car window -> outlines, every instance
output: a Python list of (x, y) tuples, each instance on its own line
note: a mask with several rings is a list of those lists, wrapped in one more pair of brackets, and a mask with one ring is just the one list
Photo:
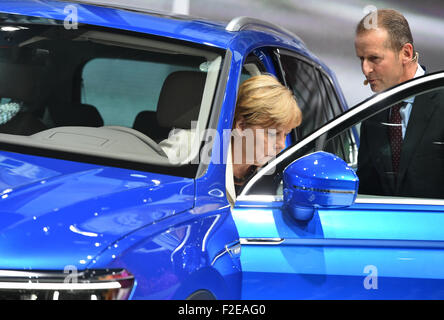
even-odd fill
[(332, 111), (333, 116), (335, 117), (339, 115), (343, 112), (343, 110), (340, 103), (331, 80), (323, 73), (318, 71), (319, 76), (322, 80), (323, 85), (326, 91), (322, 90), (326, 97), (325, 100), (327, 101), (328, 105), (328, 106)]
[[(384, 105), (384, 110), (372, 114), (362, 113), (365, 120), (351, 122), (344, 126), (338, 125), (306, 144), (302, 142), (300, 148), (289, 158), (279, 163), (277, 167), (270, 166), (251, 187), (247, 189), (247, 194), (259, 194), (282, 195), (282, 172), (291, 161), (316, 151), (326, 151), (337, 155), (346, 161), (357, 173), (360, 180), (359, 185), (359, 194), (386, 197), (402, 197), (433, 198), (440, 199), (444, 198), (444, 185), (442, 181), (444, 177), (444, 128), (441, 124), (444, 114), (444, 88), (439, 88), (429, 91), (423, 92), (400, 101), (405, 108), (411, 106), (408, 124), (404, 131), (397, 171), (395, 173), (392, 155), (391, 128), (400, 126), (390, 120), (392, 105)], [(359, 128), (360, 138), (359, 149), (353, 135), (353, 128)]]
[(281, 49), (279, 56), (286, 83), (292, 90), (298, 103), (303, 115), (303, 121), (301, 125), (297, 130), (301, 138), (305, 137), (327, 122), (332, 119), (341, 112), (340, 106), (335, 95), (330, 83), (327, 81), (326, 76), (311, 64), (297, 57), (290, 54)]
[[(360, 146), (358, 152), (357, 174), (360, 180), (359, 194), (426, 198), (444, 198), (444, 186), (442, 182), (444, 177), (444, 127), (441, 122), (444, 117), (444, 89), (436, 89), (435, 90), (417, 95), (404, 100), (388, 109), (360, 123)], [(395, 120), (396, 107), (400, 108), (399, 122)], [(402, 120), (403, 116), (406, 121)]]
[(325, 143), (324, 151), (338, 155), (342, 159), (351, 167), (356, 170), (357, 168), (358, 147), (353, 130), (354, 129), (349, 129), (340, 134), (334, 138)]
[[(12, 27), (5, 21), (0, 27), (0, 36), (8, 40), (8, 46), (0, 46), (0, 140), (23, 146), (34, 146), (63, 154), (63, 158), (75, 160), (85, 156), (95, 163), (108, 164), (124, 161), (127, 167), (141, 166), (151, 171), (190, 165), (192, 158), (198, 157), (200, 146), (192, 128), (198, 127), (203, 130), (207, 126), (223, 62), (224, 50), (204, 45), (198, 45), (140, 34), (81, 24), (74, 30), (65, 29), (62, 21), (47, 19), (47, 23), (34, 24), (25, 18), (20, 25)], [(193, 177), (196, 170), (178, 169), (176, 174)], [(177, 139), (169, 140), (171, 131), (175, 134), (179, 130), (183, 131)]]
[(81, 102), (95, 106), (99, 111), (104, 121), (104, 125), (119, 125), (132, 127), (137, 116), (141, 112), (145, 111), (156, 112), (159, 98), (162, 87), (168, 75), (180, 71), (200, 71), (198, 63), (187, 65), (180, 65), (166, 62), (148, 61), (114, 58), (96, 58), (87, 62), (82, 71), (82, 83)]

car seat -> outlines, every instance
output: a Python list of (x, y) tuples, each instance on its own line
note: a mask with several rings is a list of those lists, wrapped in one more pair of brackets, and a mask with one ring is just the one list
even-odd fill
[(155, 111), (149, 111), (145, 110), (138, 113), (133, 124), (133, 128), (143, 133), (148, 136), (155, 141), (159, 142), (168, 136), (170, 129), (162, 127), (158, 123), (156, 113)]
[(206, 73), (194, 71), (178, 71), (170, 74), (165, 80), (160, 93), (156, 112), (150, 111), (143, 111), (138, 114), (134, 122), (133, 128), (147, 135), (157, 142), (168, 138), (168, 134), (170, 130), (175, 128), (186, 129), (191, 129), (191, 121), (197, 121), (200, 109), (205, 83)]
[(54, 126), (58, 127), (61, 126), (76, 126), (99, 127), (104, 125), (103, 119), (97, 109), (97, 108), (91, 105), (73, 102), (68, 103), (54, 103), (50, 104), (48, 108), (49, 114)]

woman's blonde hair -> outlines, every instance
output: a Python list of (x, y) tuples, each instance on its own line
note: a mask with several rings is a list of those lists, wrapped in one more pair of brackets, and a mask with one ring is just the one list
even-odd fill
[(278, 128), (283, 126), (292, 125), (292, 127), (296, 127), (300, 125), (302, 121), (302, 114), (292, 93), (288, 88), (283, 85), (272, 75), (264, 74), (262, 75), (254, 76), (243, 82), (239, 89), (235, 113), (235, 124), (243, 117), (246, 126), (250, 126), (257, 125), (265, 128), (269, 128), (273, 127)]

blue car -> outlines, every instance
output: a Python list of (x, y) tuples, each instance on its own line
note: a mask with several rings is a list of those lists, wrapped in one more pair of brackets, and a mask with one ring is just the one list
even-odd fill
[[(100, 1), (0, 0), (0, 299), (89, 299), (444, 299), (444, 200), (430, 198), (383, 196), (359, 194), (358, 161), (360, 123), (406, 98), (441, 91), (444, 86), (444, 72), (427, 75), (382, 92), (349, 109), (333, 73), (309, 51), (301, 39), (279, 26), (247, 17), (234, 18), (229, 24), (184, 16), (176, 16), (115, 2), (107, 5)], [(263, 73), (271, 73), (292, 90), (303, 113), (303, 124), (287, 136), (287, 147), (246, 182), (232, 207), (226, 198), (227, 145), (223, 140), (232, 127), (238, 87), (246, 78)], [(194, 133), (181, 142), (187, 146), (171, 156), (162, 146), (179, 130)], [(441, 139), (433, 147), (442, 148)], [(426, 184), (429, 177), (418, 176)]]

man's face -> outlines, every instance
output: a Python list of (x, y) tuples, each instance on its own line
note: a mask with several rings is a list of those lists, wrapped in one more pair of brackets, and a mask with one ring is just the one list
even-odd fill
[(358, 58), (360, 58), (362, 71), (369, 83), (373, 92), (379, 92), (398, 84), (402, 82), (403, 70), (402, 60), (400, 58), (400, 54), (395, 52), (388, 44), (389, 42), (387, 30), (377, 28), (379, 29), (373, 29), (356, 36), (355, 41), (355, 48)]

